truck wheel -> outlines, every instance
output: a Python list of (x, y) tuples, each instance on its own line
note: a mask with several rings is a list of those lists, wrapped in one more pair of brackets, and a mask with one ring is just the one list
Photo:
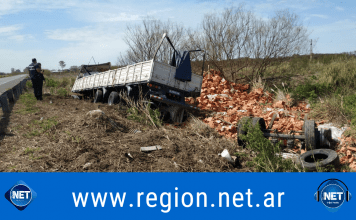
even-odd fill
[(307, 150), (314, 149), (316, 148), (316, 137), (315, 121), (313, 120), (306, 120), (304, 124), (305, 144)]
[(303, 167), (311, 171), (315, 171), (317, 168), (317, 166), (322, 167), (324, 167), (328, 165), (338, 165), (339, 163), (339, 159), (338, 154), (334, 151), (330, 149), (314, 149), (316, 150), (311, 150), (306, 152), (300, 156), (299, 160), (297, 160), (297, 164), (299, 164)]
[(81, 100), (82, 98), (82, 96), (74, 95), (72, 95), (73, 100), (74, 99), (78, 99)]
[(100, 102), (103, 98), (103, 92), (101, 90), (97, 90), (95, 94), (94, 101), (94, 103), (96, 103)]
[(134, 97), (133, 93), (133, 89), (132, 86), (126, 86), (126, 90), (128, 98), (132, 99)]
[(178, 124), (182, 123), (185, 110), (184, 109), (177, 106), (169, 106), (167, 109), (170, 115), (170, 118), (173, 123), (178, 123)]
[(109, 96), (108, 101), (108, 105), (111, 105), (109, 106), (119, 103), (120, 99), (119, 95), (116, 91), (112, 91)]
[(108, 101), (109, 95), (111, 94), (107, 89), (103, 88), (103, 96), (102, 101), (103, 103), (107, 103)]

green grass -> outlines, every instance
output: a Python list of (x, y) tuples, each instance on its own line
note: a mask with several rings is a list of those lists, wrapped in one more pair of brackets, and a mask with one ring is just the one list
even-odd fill
[[(64, 97), (68, 96), (70, 93), (76, 79), (75, 77), (71, 76), (63, 76), (59, 79), (58, 76), (54, 76), (50, 74), (50, 72), (45, 71), (44, 75), (46, 76), (45, 81), (43, 85), (43, 90), (44, 92), (49, 90), (50, 95), (58, 95)], [(27, 80), (26, 85), (26, 89), (28, 89), (32, 88), (32, 82)]]
[(72, 137), (72, 142), (76, 143), (80, 143), (82, 140), (82, 138), (78, 136), (74, 136), (76, 137)]
[(36, 120), (32, 121), (29, 125), (29, 128), (31, 131), (23, 135), (26, 136), (24, 137), (30, 138), (34, 136), (39, 136), (49, 130), (56, 126), (58, 124), (58, 120), (57, 122), (56, 117), (52, 117), (52, 118), (40, 120)]
[(24, 151), (23, 153), (24, 155), (28, 155), (29, 159), (34, 160), (42, 158), (40, 157), (42, 156), (35, 157), (34, 154), (38, 149), (39, 151), (39, 148), (31, 148), (27, 147)]
[(253, 167), (257, 172), (299, 172), (303, 170), (293, 163), (292, 159), (284, 159), (277, 155), (281, 153), (279, 143), (277, 145), (273, 145), (269, 140), (264, 137), (259, 125), (253, 126), (250, 118), (244, 126), (244, 130), (247, 131), (247, 135), (240, 135), (239, 138), (247, 143), (247, 148), (253, 151), (257, 154), (252, 161), (247, 162), (247, 166)]
[(311, 61), (309, 55), (303, 56), (297, 56), (289, 58), (287, 61), (282, 63), (281, 65), (268, 67), (264, 73), (264, 76), (284, 76), (307, 75), (311, 75), (315, 74), (320, 83), (328, 82), (328, 84), (339, 83), (349, 75), (353, 77), (351, 85), (355, 83), (354, 74), (355, 76), (356, 57), (342, 54), (318, 54), (314, 55)]
[(34, 130), (30, 132), (27, 134), (27, 137), (31, 138), (30, 137), (38, 136), (42, 133), (41, 132), (37, 130)]
[(24, 93), (26, 94), (22, 94), (19, 99), (19, 102), (25, 106), (16, 112), (20, 114), (25, 114), (34, 113), (38, 111), (38, 108), (34, 106), (36, 104), (37, 100), (33, 94), (31, 93)]
[(69, 95), (67, 94), (69, 94), (67, 89), (65, 88), (61, 88), (57, 90), (57, 94), (60, 96), (65, 97)]
[(27, 81), (26, 84), (26, 89), (29, 89), (33, 87), (33, 86), (31, 81)]
[(71, 76), (63, 76), (59, 78), (59, 76), (55, 75), (48, 75), (50, 76), (46, 77), (45, 82), (43, 86), (44, 91), (47, 90), (52, 95), (58, 95), (64, 97), (68, 96), (70, 93), (76, 79), (76, 78), (70, 75)]
[[(281, 87), (280, 82), (284, 82), (289, 93), (295, 101), (306, 100), (311, 104), (312, 111), (309, 115), (316, 120), (326, 120), (340, 126), (347, 124), (351, 124), (352, 130), (348, 130), (345, 134), (352, 136), (356, 138), (356, 103), (356, 75), (356, 57), (343, 54), (334, 54), (330, 55), (316, 54), (311, 61), (308, 56), (297, 56), (278, 66), (267, 68), (265, 76), (276, 78), (283, 78), (277, 82), (273, 81), (279, 87)], [(271, 83), (266, 86), (266, 90), (275, 89)], [(292, 81), (289, 77), (294, 77)]]
[(11, 170), (16, 168), (16, 165), (12, 166), (10, 166), (9, 169)]
[(36, 120), (36, 124), (37, 124), (41, 127), (43, 132), (44, 132), (54, 127), (58, 124), (58, 120), (57, 122), (56, 117), (53, 117), (48, 119), (37, 121)]
[(26, 155), (33, 154), (36, 150), (37, 149), (27, 147), (24, 151), (25, 156)]
[(60, 87), (65, 87), (70, 84), (70, 78), (66, 77), (62, 78), (62, 81), (60, 83)]
[(160, 113), (158, 109), (154, 110), (151, 109), (150, 104), (148, 104), (146, 108), (142, 109), (140, 108), (143, 106), (133, 106), (128, 109), (127, 110), (128, 116), (127, 118), (134, 121), (151, 125), (159, 127), (160, 126), (162, 126), (162, 121), (160, 118)]
[(310, 102), (314, 102), (316, 101), (318, 97), (328, 95), (331, 93), (332, 89), (331, 85), (326, 85), (326, 83), (321, 84), (319, 83), (313, 83), (309, 80), (304, 84), (298, 85), (292, 92), (292, 97), (297, 100), (304, 100), (306, 99), (310, 101)]
[(54, 79), (50, 78), (46, 78), (45, 81), (45, 82), (44, 86), (47, 87), (51, 87), (55, 88), (59, 87), (60, 83), (61, 84), (59, 80)]

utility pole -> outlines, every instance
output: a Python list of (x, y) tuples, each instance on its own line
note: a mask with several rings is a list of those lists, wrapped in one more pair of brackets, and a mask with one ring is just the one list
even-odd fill
[(312, 59), (312, 40), (311, 38), (310, 49), (310, 62)]

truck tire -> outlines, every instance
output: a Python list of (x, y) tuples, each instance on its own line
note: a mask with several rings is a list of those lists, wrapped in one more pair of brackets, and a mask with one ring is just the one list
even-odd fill
[(304, 126), (305, 138), (305, 146), (307, 150), (315, 149), (316, 147), (316, 135), (315, 137), (316, 132), (315, 125), (315, 121), (313, 120), (307, 120), (304, 122)]
[(118, 92), (114, 91), (112, 91), (109, 96), (108, 101), (108, 105), (114, 105), (119, 103), (120, 99)]
[(339, 163), (339, 159), (338, 154), (334, 151), (330, 149), (314, 149), (316, 150), (312, 150), (308, 151), (301, 155), (297, 161), (297, 165), (298, 164), (307, 169), (310, 171), (315, 171), (317, 168), (317, 166), (322, 167), (324, 167), (328, 165), (338, 165)]
[(174, 123), (182, 124), (181, 123), (183, 122), (183, 118), (185, 110), (183, 108), (176, 106), (169, 106), (167, 109), (168, 113), (169, 111), (171, 121)]
[(134, 95), (133, 92), (134, 94), (132, 86), (126, 86), (126, 90), (128, 98), (132, 99), (133, 97), (134, 99)]
[(73, 100), (74, 99), (78, 99), (81, 100), (82, 98), (82, 96), (74, 95), (72, 95)]
[(107, 103), (108, 102), (108, 98), (111, 93), (107, 90), (108, 89), (103, 88), (103, 96), (102, 101), (103, 103)]
[(97, 90), (94, 97), (94, 103), (98, 103), (99, 102), (103, 99), (103, 92), (101, 90)]
[(130, 85), (132, 86), (126, 86), (127, 90), (127, 94), (129, 98), (134, 100), (135, 101), (139, 100), (140, 93), (139, 90), (140, 89), (139, 86), (135, 85)]

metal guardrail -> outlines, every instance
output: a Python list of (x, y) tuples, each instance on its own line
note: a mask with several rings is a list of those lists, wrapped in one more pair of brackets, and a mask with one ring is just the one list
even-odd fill
[(18, 99), (20, 95), (21, 95), (26, 84), (27, 80), (29, 80), (28, 75), (23, 74), (25, 75), (21, 75), (10, 77), (1, 78), (0, 81), (0, 106), (2, 107), (2, 111), (8, 113), (12, 110), (10, 110), (9, 102), (13, 102)]

